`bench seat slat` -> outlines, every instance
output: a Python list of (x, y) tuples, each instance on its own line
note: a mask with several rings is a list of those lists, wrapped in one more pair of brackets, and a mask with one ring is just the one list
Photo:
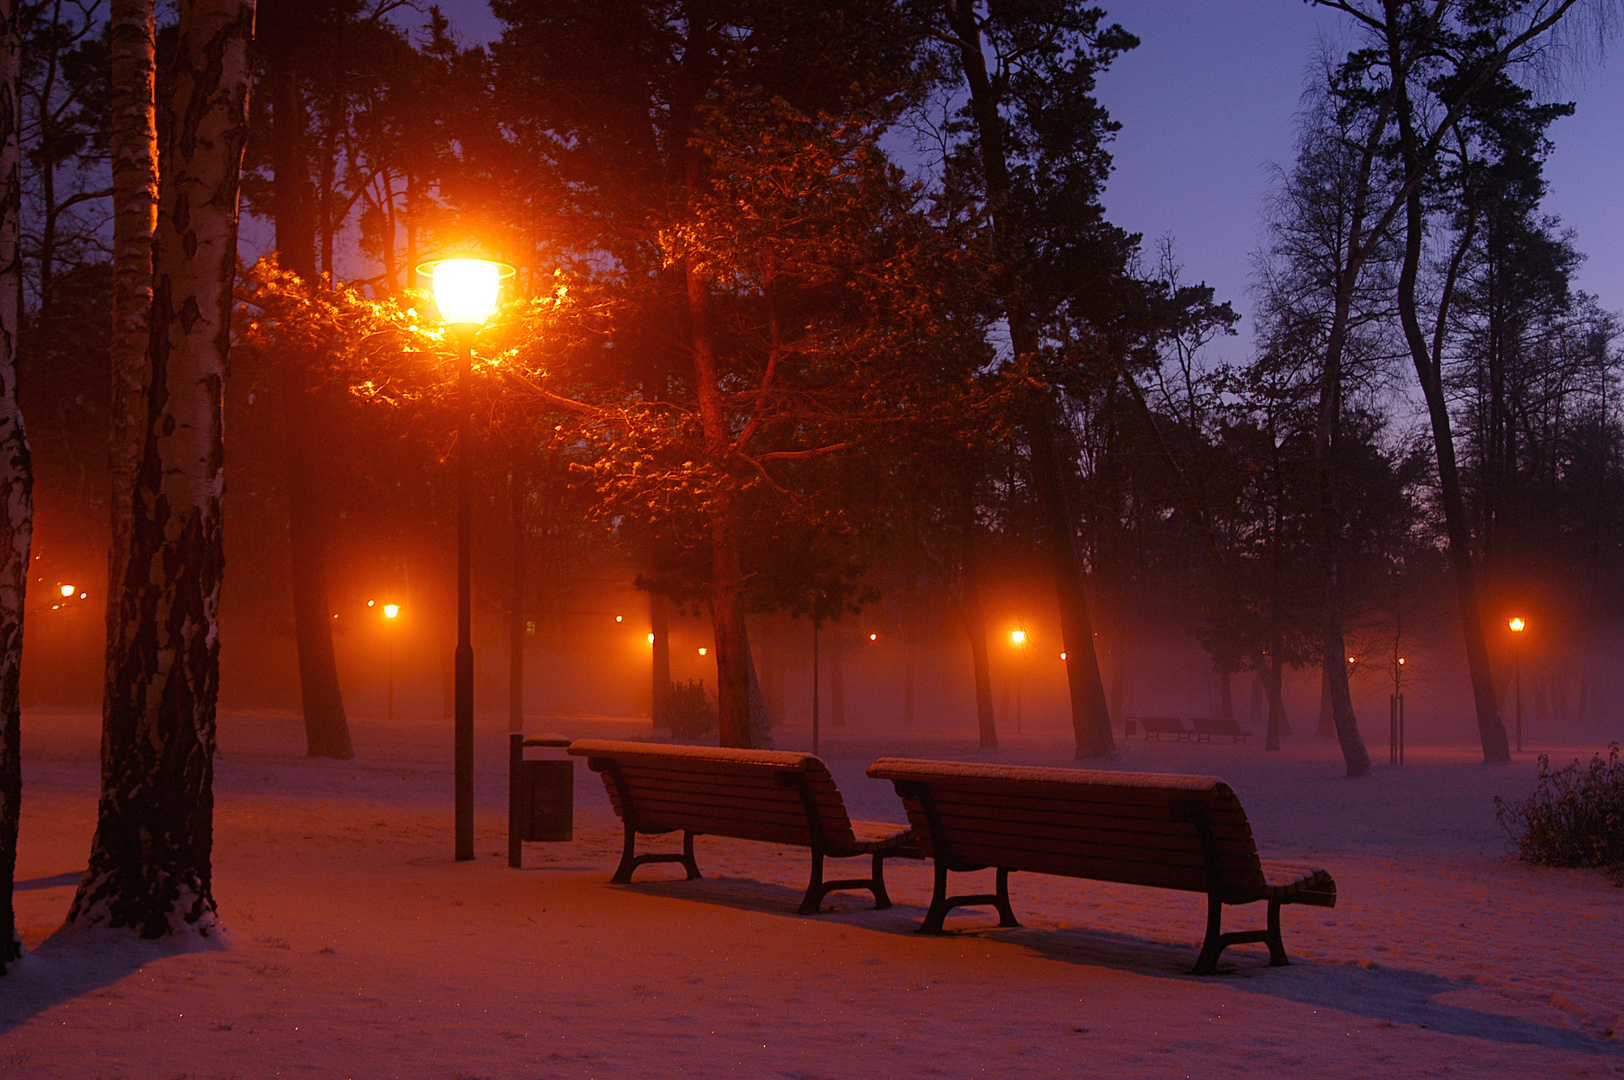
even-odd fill
[[(985, 823), (944, 813), (941, 819), (950, 836), (999, 837), (1057, 850), (1108, 848), (1126, 851), (1143, 851), (1156, 859), (1175, 851), (1199, 860), (1204, 858), (1200, 840), (1192, 828), (1187, 831), (1137, 832), (1096, 828), (1069, 828), (1046, 826), (1023, 826), (1018, 831), (1000, 828), (997, 823)], [(1256, 849), (1251, 840), (1228, 840), (1219, 838), (1215, 847), (1225, 860), (1235, 860), (1239, 865), (1255, 859)], [(910, 818), (919, 826), (928, 827), (928, 818)]]
[[(782, 784), (772, 777), (743, 776), (730, 779), (725, 786), (712, 779), (686, 779), (671, 777), (663, 774), (651, 775), (640, 770), (626, 769), (622, 773), (629, 778), (634, 778), (640, 790), (663, 792), (678, 796), (694, 793), (701, 794), (723, 790), (734, 792), (759, 792), (772, 797), (785, 796), (801, 806), (800, 796), (794, 787)], [(823, 793), (815, 790), (810, 793), (815, 806), (831, 808), (844, 807), (837, 792)]]
[(676, 801), (650, 797), (637, 799), (636, 814), (639, 824), (645, 819), (679, 820), (688, 815), (703, 815), (709, 817), (731, 816), (759, 821), (765, 824), (799, 826), (804, 832), (808, 827), (805, 813), (798, 808), (743, 799), (731, 800), (721, 797), (703, 801), (697, 800)]
[(1111, 814), (1120, 817), (1147, 817), (1165, 819), (1173, 806), (1200, 806), (1215, 825), (1245, 825), (1246, 813), (1238, 807), (1180, 793), (1174, 793), (1159, 800), (1112, 801), (1082, 793), (1043, 794), (1026, 792), (1003, 794), (960, 788), (951, 784), (932, 784), (931, 791), (937, 801), (950, 801), (972, 807), (1007, 807), (1024, 813), (1045, 811)]
[[(1023, 868), (1023, 861), (1038, 857), (1057, 860), (1075, 860), (1080, 863), (1100, 861), (1128, 864), (1165, 865), (1199, 870), (1205, 881), (1207, 870), (1205, 858), (1199, 847), (1156, 849), (1119, 843), (1056, 840), (979, 831), (953, 830), (948, 850), (952, 860), (981, 862), (980, 853), (988, 851), (1006, 852), (1002, 862), (988, 863), (1013, 870)], [(1243, 855), (1222, 860), (1226, 877), (1255, 882), (1262, 881), (1255, 862), (1249, 867)]]
[[(1191, 843), (1196, 843), (1198, 834), (1192, 822), (1175, 820), (1167, 814), (1123, 817), (1108, 813), (1076, 812), (1061, 810), (1035, 811), (1005, 806), (964, 804), (956, 800), (936, 798), (935, 804), (939, 812), (956, 822), (976, 822), (1036, 830), (1052, 830), (1058, 835), (1090, 830), (1150, 836), (1169, 835), (1188, 837)], [(1252, 844), (1251, 832), (1245, 825), (1213, 825), (1213, 835), (1222, 842)]]

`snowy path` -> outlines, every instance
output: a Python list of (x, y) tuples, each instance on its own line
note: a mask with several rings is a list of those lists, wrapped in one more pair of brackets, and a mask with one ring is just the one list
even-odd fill
[[(832, 898), (837, 911), (812, 919), (792, 914), (805, 883), (806, 853), (702, 837), (700, 883), (670, 882), (674, 867), (647, 868), (633, 887), (607, 887), (620, 835), (596, 776), (577, 770), (577, 841), (527, 847), (524, 872), (506, 868), (501, 725), (481, 723), (478, 862), (450, 861), (448, 741), (439, 726), (356, 724), (359, 763), (307, 762), (296, 722), (282, 715), (226, 715), (217, 788), (216, 890), (229, 947), (185, 954), (46, 939), (63, 917), (94, 825), (96, 717), (44, 710), (25, 716), (25, 798), (18, 895), (20, 925), (34, 953), (0, 984), (0, 1075), (35, 1078), (429, 1078), (734, 1076), (804, 1078), (876, 1076), (1115, 1077), (1624, 1076), (1624, 893), (1597, 874), (1535, 869), (1506, 860), (1490, 800), (1531, 788), (1532, 759), (1499, 770), (1471, 764), (1468, 750), (1415, 750), (1411, 766), (1350, 783), (1324, 746), (1269, 756), (1256, 748), (1125, 745), (1121, 767), (1220, 774), (1240, 792), (1265, 855), (1309, 855), (1333, 871), (1342, 900), (1337, 910), (1286, 910), (1284, 935), (1295, 966), (1269, 970), (1259, 946), (1230, 949), (1219, 978), (1187, 976), (1201, 936), (1205, 902), (1195, 896), (1016, 874), (1011, 895), (1024, 928), (999, 931), (979, 908), (953, 916), (946, 940), (913, 935), (931, 886), (926, 865), (901, 863), (889, 872), (896, 909), (870, 913), (858, 893)], [(878, 755), (980, 757), (966, 742), (899, 735), (837, 739), (827, 756), (857, 816), (902, 818), (894, 794), (861, 772)], [(1064, 744), (1033, 739), (1002, 750), (995, 760), (1064, 763)], [(577, 721), (569, 734), (630, 734), (627, 723)], [(1230, 926), (1262, 918), (1261, 907), (1230, 911)]]

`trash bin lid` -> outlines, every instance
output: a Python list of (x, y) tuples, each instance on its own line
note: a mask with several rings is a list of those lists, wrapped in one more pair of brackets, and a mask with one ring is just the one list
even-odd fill
[(523, 740), (523, 745), (528, 747), (532, 746), (541, 747), (568, 747), (572, 741), (569, 737), (554, 733), (541, 733), (534, 736), (528, 737)]

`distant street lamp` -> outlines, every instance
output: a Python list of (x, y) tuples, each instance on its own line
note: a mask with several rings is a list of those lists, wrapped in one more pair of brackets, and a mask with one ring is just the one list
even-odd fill
[(400, 607), (395, 604), (385, 604), (382, 610), (385, 621), (387, 639), (386, 643), (387, 687), (387, 720), (393, 722), (393, 656), (395, 645), (394, 622), (399, 615)]
[(1017, 649), (1015, 688), (1015, 730), (1017, 734), (1021, 733), (1022, 727), (1022, 688), (1027, 638), (1026, 632), (1020, 627), (1011, 632), (1010, 636), (1012, 645)]
[(471, 355), (473, 338), (495, 311), (501, 282), (515, 273), (511, 266), (478, 258), (449, 258), (422, 264), (417, 270), (431, 279), (435, 302), (459, 349), (458, 384), (458, 586), (457, 643), (454, 658), (454, 742), (455, 860), (466, 861), (474, 859), (473, 820), (473, 652), (471, 642), (471, 507), (472, 465), (471, 440)]
[(1515, 728), (1516, 748), (1517, 752), (1522, 752), (1522, 703), (1520, 673), (1521, 636), (1528, 624), (1520, 617), (1512, 617), (1507, 625), (1513, 634), (1514, 673), (1515, 693)]

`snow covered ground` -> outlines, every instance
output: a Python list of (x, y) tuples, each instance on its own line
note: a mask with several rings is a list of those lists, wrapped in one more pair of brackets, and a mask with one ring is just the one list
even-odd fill
[[(930, 892), (928, 864), (900, 862), (887, 869), (896, 908), (872, 913), (865, 894), (837, 894), (832, 914), (796, 916), (808, 864), (805, 852), (704, 837), (697, 844), (704, 881), (678, 883), (676, 866), (647, 867), (631, 887), (608, 885), (621, 837), (598, 778), (578, 767), (576, 841), (526, 846), (524, 871), (505, 866), (505, 752), (501, 720), (480, 721), (477, 862), (452, 862), (448, 724), (356, 722), (357, 762), (306, 761), (298, 720), (282, 714), (223, 715), (216, 815), (216, 893), (227, 934), (223, 948), (185, 952), (127, 942), (51, 939), (69, 904), (95, 822), (97, 718), (88, 713), (36, 709), (24, 716), (26, 786), (16, 901), (30, 956), (0, 982), (0, 1076), (38, 1078), (429, 1078), (738, 1076), (743, 1077), (1119, 1077), (1624, 1076), (1624, 893), (1595, 872), (1543, 870), (1510, 861), (1493, 816), (1493, 795), (1521, 796), (1533, 787), (1533, 754), (1508, 767), (1482, 767), (1470, 748), (1412, 750), (1409, 765), (1360, 781), (1343, 780), (1334, 748), (1307, 739), (1281, 755), (1250, 747), (1125, 743), (1119, 768), (1219, 774), (1240, 793), (1265, 856), (1310, 856), (1338, 880), (1337, 909), (1285, 909), (1284, 936), (1295, 965), (1271, 970), (1260, 945), (1230, 948), (1220, 977), (1188, 976), (1204, 929), (1200, 896), (1015, 874), (1010, 887), (1022, 929), (999, 930), (985, 908), (955, 913), (947, 939), (914, 935)], [(882, 754), (1064, 765), (1069, 746), (1028, 735), (987, 756), (959, 737), (853, 731), (824, 740), (825, 755), (857, 817), (903, 820), (894, 793), (862, 772)], [(647, 722), (555, 718), (536, 724), (577, 736), (644, 737)], [(1227, 913), (1230, 929), (1263, 918), (1257, 906)], [(779, 746), (799, 749), (805, 733), (788, 731)]]

